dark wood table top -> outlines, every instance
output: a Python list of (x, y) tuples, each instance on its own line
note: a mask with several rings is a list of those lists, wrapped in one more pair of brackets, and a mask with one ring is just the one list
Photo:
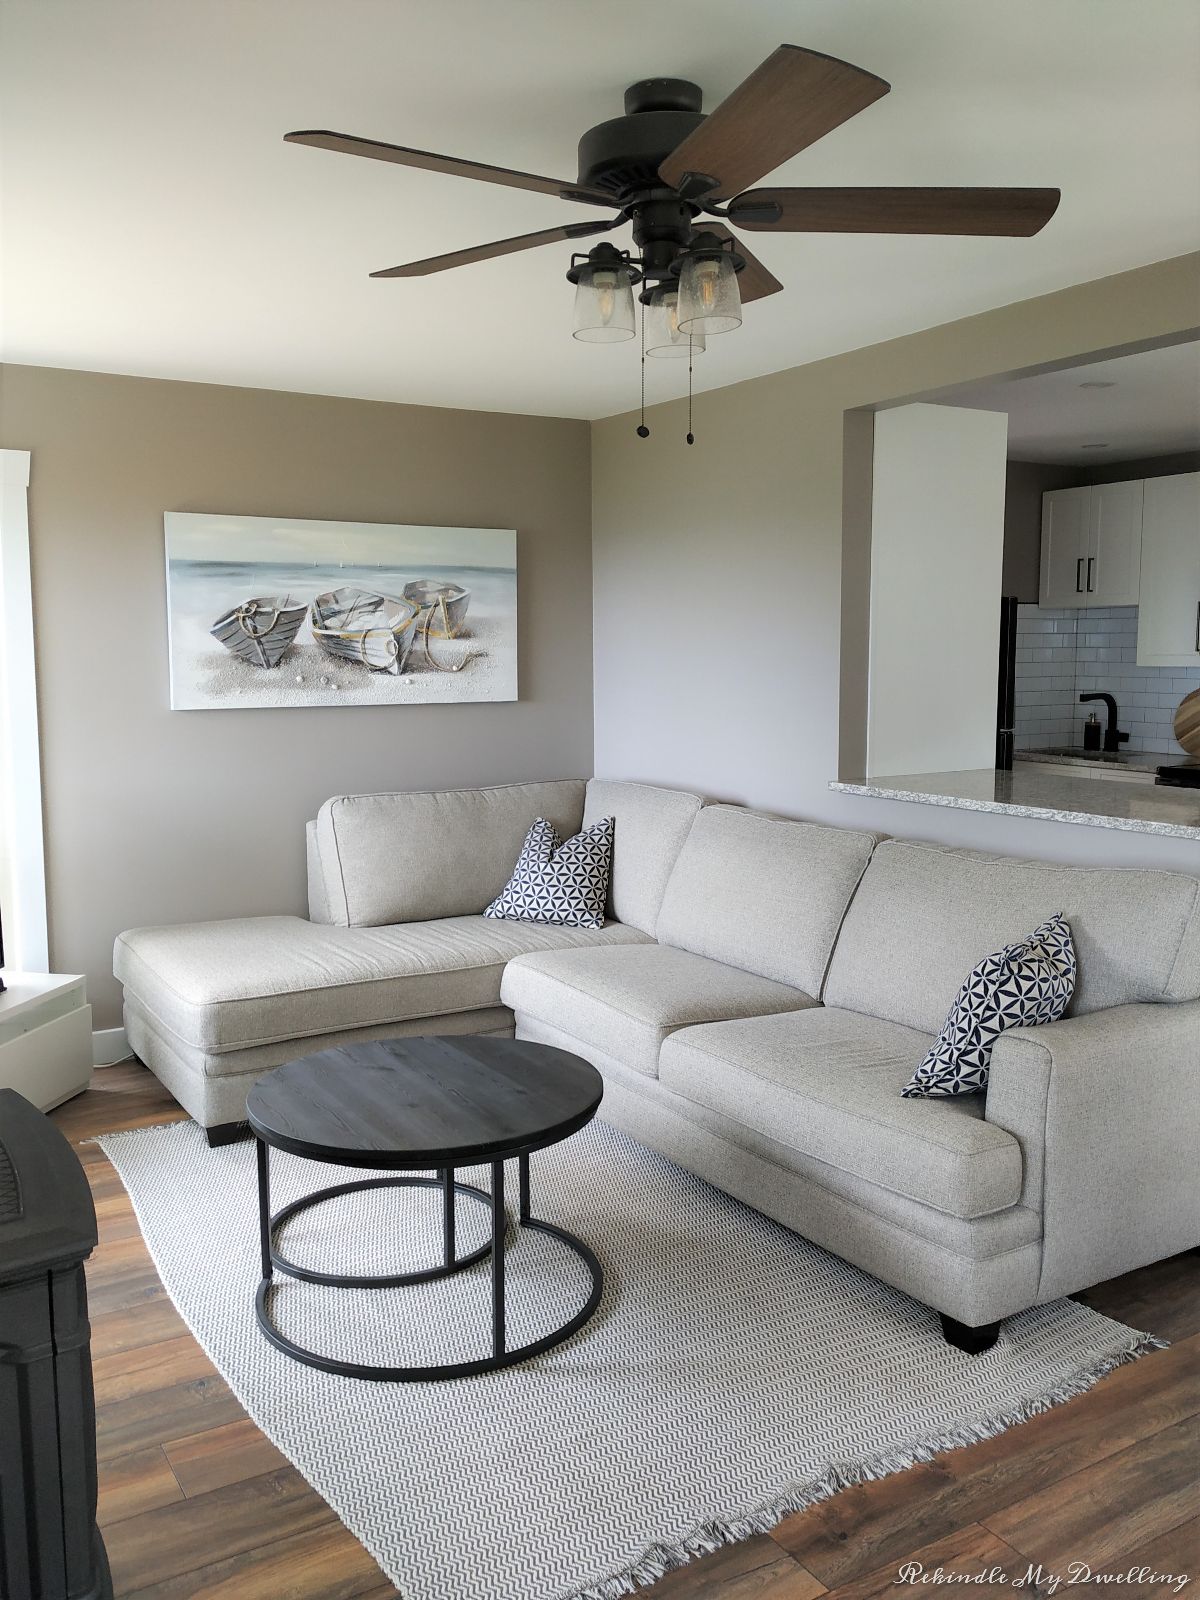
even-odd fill
[(258, 1079), (247, 1099), (247, 1116), (253, 1131), (268, 1144), (308, 1158), (364, 1167), (421, 1169), (465, 1165), (554, 1144), (590, 1122), (602, 1100), (603, 1078), (589, 1063), (563, 1050), (538, 1043), (483, 1036), (385, 1038), (333, 1048), (292, 1061)]

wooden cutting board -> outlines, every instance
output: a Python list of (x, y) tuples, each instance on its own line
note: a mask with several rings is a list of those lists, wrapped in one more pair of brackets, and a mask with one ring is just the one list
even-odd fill
[(1173, 726), (1176, 739), (1188, 754), (1195, 757), (1200, 757), (1200, 688), (1187, 694), (1175, 712)]

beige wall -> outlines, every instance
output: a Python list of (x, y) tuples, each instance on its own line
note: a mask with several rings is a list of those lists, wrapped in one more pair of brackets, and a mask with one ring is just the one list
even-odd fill
[[(582, 422), (447, 410), (10, 366), (0, 376), (0, 428), (5, 446), (32, 449), (30, 512), (44, 774), (52, 964), (60, 970), (86, 972), (98, 1029), (119, 1023), (119, 991), (111, 975), (112, 938), (123, 926), (304, 908), (304, 823), (330, 793), (587, 775), (592, 763), (588, 426)], [(521, 699), (515, 704), (172, 713), (168, 707), (163, 524), (164, 510), (517, 528)]]
[[(870, 573), (866, 550), (842, 547), (844, 422), (846, 410), (908, 400), (945, 386), (1028, 369), (1102, 349), (1168, 337), (1200, 322), (1200, 256), (1165, 262), (842, 356), (701, 395), (695, 401), (695, 446), (685, 445), (686, 407), (681, 401), (653, 408), (649, 440), (636, 438), (634, 415), (593, 424), (593, 542), (597, 773), (699, 788), (716, 797), (882, 831), (1074, 861), (1145, 863), (1200, 868), (1200, 847), (1189, 841), (845, 796), (827, 789), (838, 770), (840, 647), (843, 622), (861, 653), (863, 596)], [(847, 727), (861, 719), (861, 660), (846, 666), (855, 702)], [(856, 529), (867, 527), (865, 488), (849, 485)], [(849, 442), (861, 463), (866, 435), (857, 415)], [(841, 594), (843, 553), (852, 590)]]

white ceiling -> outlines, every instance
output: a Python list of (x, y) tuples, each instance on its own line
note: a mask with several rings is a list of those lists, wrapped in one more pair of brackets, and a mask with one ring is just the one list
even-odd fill
[[(713, 339), (695, 371), (699, 389), (775, 370), (1200, 248), (1200, 6), (1189, 0), (804, 0), (407, 0), (2, 0), (4, 356), (14, 361), (486, 409), (591, 417), (630, 409), (639, 391), (636, 345), (585, 346), (571, 340), (566, 244), (425, 279), (369, 282), (370, 269), (596, 214), (551, 198), (283, 144), (287, 129), (325, 127), (570, 178), (581, 131), (620, 112), (624, 86), (657, 73), (695, 78), (710, 109), (779, 43), (788, 41), (847, 58), (892, 81), (892, 94), (779, 170), (777, 181), (802, 183), (1059, 185), (1065, 195), (1056, 218), (1034, 240), (750, 236), (787, 291), (749, 308), (742, 330)], [(687, 379), (675, 363), (647, 363), (650, 400), (677, 394)]]
[(1017, 380), (960, 387), (944, 400), (952, 405), (1008, 412), (1010, 459), (1086, 465), (1200, 449), (1200, 342), (1193, 341)]

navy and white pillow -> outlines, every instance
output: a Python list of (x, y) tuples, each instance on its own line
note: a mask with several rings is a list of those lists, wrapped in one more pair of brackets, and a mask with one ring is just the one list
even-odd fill
[(603, 926), (611, 866), (614, 819), (607, 817), (562, 843), (554, 826), (544, 818), (537, 818), (528, 832), (510, 880), (500, 895), (487, 906), (483, 914), (488, 917), (595, 929)]
[(993, 1044), (1005, 1029), (1050, 1023), (1063, 1015), (1075, 989), (1077, 966), (1069, 925), (1060, 914), (1040, 925), (1027, 939), (1009, 945), (979, 961), (966, 980), (935, 1043), (902, 1093), (903, 1097), (946, 1097), (979, 1092), (987, 1087)]

